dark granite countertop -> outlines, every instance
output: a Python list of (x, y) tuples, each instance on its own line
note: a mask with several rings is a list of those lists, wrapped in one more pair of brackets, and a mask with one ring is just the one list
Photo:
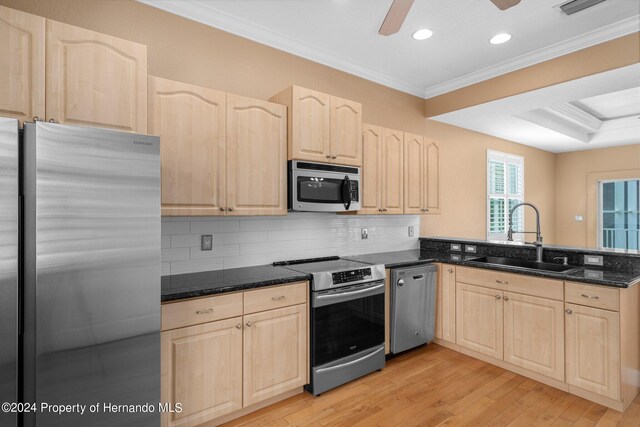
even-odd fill
[(229, 269), (177, 275), (163, 276), (161, 280), (161, 301), (166, 302), (189, 298), (199, 297), (228, 292), (240, 291), (255, 288), (299, 281), (310, 280), (310, 276), (280, 267), (274, 267), (270, 265)]
[(414, 250), (409, 250), (390, 252), (386, 252), (360, 255), (344, 256), (343, 258), (354, 261), (364, 262), (370, 264), (384, 264), (386, 268), (390, 268), (405, 267), (433, 262), (434, 262), (434, 259), (423, 255), (420, 249), (416, 249)]

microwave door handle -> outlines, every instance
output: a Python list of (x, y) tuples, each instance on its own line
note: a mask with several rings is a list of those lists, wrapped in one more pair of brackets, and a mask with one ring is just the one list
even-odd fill
[(342, 194), (343, 202), (345, 209), (345, 210), (349, 210), (351, 203), (351, 190), (350, 179), (347, 175), (345, 177), (342, 184)]

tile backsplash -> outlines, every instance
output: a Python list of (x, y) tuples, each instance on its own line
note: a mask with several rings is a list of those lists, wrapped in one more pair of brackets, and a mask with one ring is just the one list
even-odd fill
[[(266, 264), (274, 261), (335, 255), (348, 255), (412, 249), (419, 249), (418, 238), (421, 218), (417, 215), (352, 216), (325, 213), (303, 213), (295, 212), (283, 217), (175, 217), (162, 219), (162, 275), (179, 274)], [(213, 235), (213, 250), (205, 251), (200, 250), (201, 237), (204, 233)], [(368, 239), (361, 240), (361, 228), (368, 228)], [(414, 237), (408, 236), (408, 226), (414, 226)]]

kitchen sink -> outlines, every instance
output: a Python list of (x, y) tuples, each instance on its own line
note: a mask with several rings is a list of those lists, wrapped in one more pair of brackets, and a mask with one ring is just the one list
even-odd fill
[(513, 258), (497, 257), (486, 256), (469, 260), (469, 261), (490, 264), (499, 265), (532, 270), (537, 270), (562, 273), (579, 268), (575, 266), (526, 260)]

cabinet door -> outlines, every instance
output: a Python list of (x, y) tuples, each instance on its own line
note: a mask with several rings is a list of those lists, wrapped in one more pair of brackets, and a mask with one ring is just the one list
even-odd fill
[(502, 292), (482, 287), (458, 283), (456, 290), (456, 335), (457, 343), (461, 346), (490, 356), (502, 360), (503, 352), (503, 313)]
[(332, 156), (332, 163), (356, 166), (362, 166), (362, 104), (333, 96), (331, 98), (331, 146), (330, 153)]
[(439, 171), (439, 146), (435, 141), (425, 138), (424, 143), (424, 162), (423, 172), (424, 178), (423, 195), (425, 214), (436, 214), (440, 213)]
[(504, 360), (510, 363), (564, 382), (564, 306), (563, 302), (528, 296), (515, 293), (505, 292), (503, 297), (504, 305)]
[(456, 343), (456, 338), (455, 332), (456, 326), (456, 295), (455, 266), (446, 264), (441, 264), (439, 270), (437, 300), (437, 320), (438, 324), (436, 331), (437, 337), (447, 342)]
[(293, 306), (244, 316), (244, 407), (248, 406), (285, 392), (301, 387), (306, 383), (307, 369), (307, 304)]
[(161, 137), (162, 216), (221, 215), (225, 200), (225, 93), (209, 89), (150, 76), (149, 81), (149, 132)]
[(619, 313), (610, 311), (571, 304), (565, 304), (566, 312), (565, 318), (566, 330), (566, 382), (570, 385), (616, 400), (620, 400), (620, 331), (619, 326), (620, 318)]
[(295, 86), (292, 89), (291, 133), (291, 151), (290, 155), (291, 159), (327, 162), (331, 160), (331, 95)]
[(230, 319), (162, 332), (161, 375), (161, 402), (182, 403), (183, 409), (181, 413), (162, 413), (162, 427), (174, 426), (187, 427), (198, 425), (242, 408), (242, 317)]
[(44, 119), (45, 115), (45, 19), (37, 16), (0, 6), (0, 116), (16, 118), (22, 122), (31, 120), (36, 116)]
[(147, 133), (147, 47), (142, 45), (47, 19), (46, 62), (46, 118), (65, 123), (108, 128), (141, 133)]
[(278, 104), (227, 94), (227, 144), (226, 149), (227, 189), (226, 198), (227, 215), (287, 215), (286, 175), (287, 171), (286, 136), (286, 107)]
[(425, 185), (426, 174), (424, 173), (425, 169), (424, 140), (422, 136), (406, 133), (404, 135), (404, 214), (420, 214), (424, 213), (425, 199), (426, 192)]
[(403, 201), (403, 187), (404, 173), (403, 169), (404, 159), (404, 155), (403, 132), (391, 129), (383, 128), (382, 134), (383, 138), (381, 146), (382, 158), (383, 179), (382, 184), (382, 208), (385, 214), (402, 214), (404, 206)]
[(364, 214), (377, 214), (381, 213), (381, 198), (382, 170), (381, 152), (382, 130), (380, 127), (366, 124), (363, 127), (362, 142), (363, 140), (363, 164), (361, 174), (361, 199), (361, 208), (357, 213)]

